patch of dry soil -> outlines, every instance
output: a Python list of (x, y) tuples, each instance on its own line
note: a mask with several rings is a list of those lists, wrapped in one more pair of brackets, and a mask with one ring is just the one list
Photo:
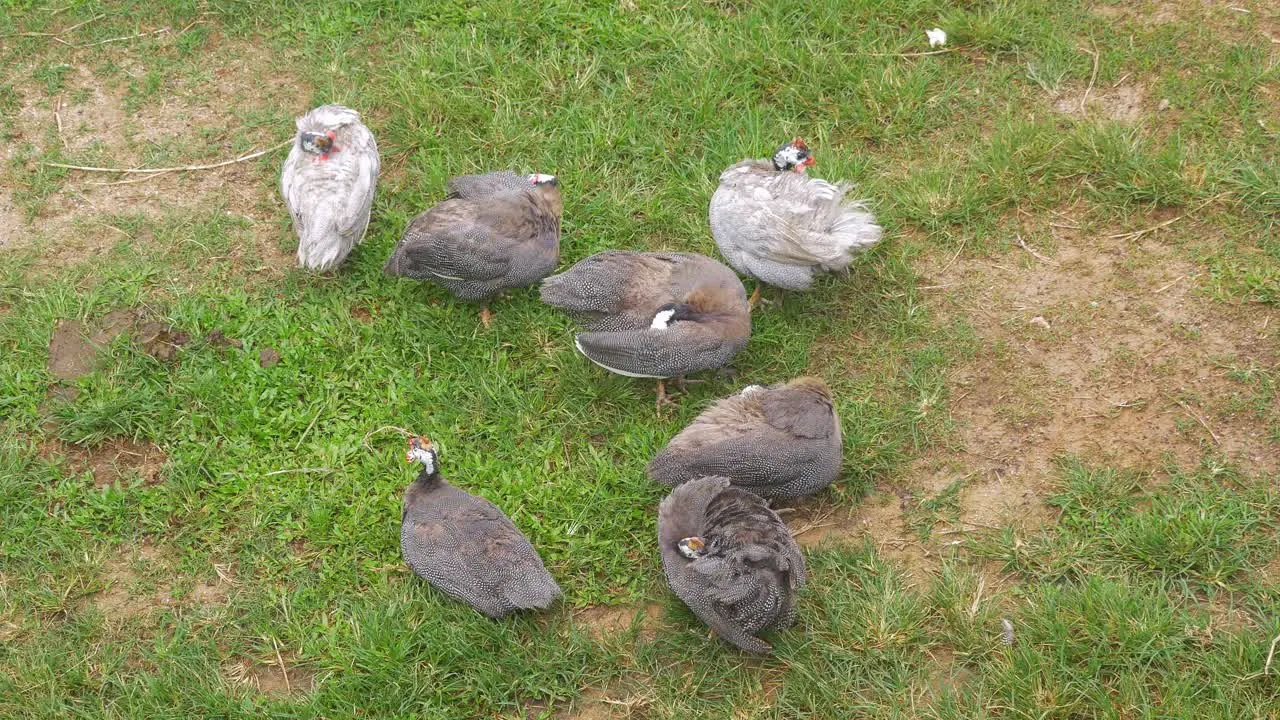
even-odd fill
[(151, 566), (162, 561), (159, 549), (147, 542), (139, 547), (125, 551), (106, 561), (102, 575), (103, 589), (89, 596), (86, 601), (112, 621), (127, 620), (143, 616), (154, 608), (167, 606), (173, 603), (170, 586), (161, 584), (152, 589), (146, 589), (144, 574)]
[(101, 488), (116, 484), (119, 480), (136, 474), (146, 486), (155, 485), (163, 480), (163, 468), (167, 458), (159, 447), (149, 442), (139, 442), (129, 439), (112, 439), (92, 447), (87, 447), (63, 442), (55, 439), (46, 441), (41, 448), (41, 455), (47, 459), (58, 456), (66, 459), (73, 475), (89, 470), (93, 475), (95, 486)]
[(293, 662), (293, 658), (288, 652), (263, 662), (244, 659), (223, 664), (223, 675), (230, 684), (250, 689), (259, 694), (281, 697), (303, 694), (311, 691), (315, 685), (315, 673), (308, 669)]
[(646, 640), (652, 639), (662, 625), (662, 605), (651, 603), (643, 606), (627, 605), (590, 607), (574, 614), (574, 624), (599, 640), (603, 640), (623, 635), (639, 624), (639, 636)]
[(941, 563), (941, 546), (931, 543), (921, 543), (905, 522), (904, 516), (913, 501), (910, 493), (878, 487), (853, 510), (832, 507), (823, 500), (798, 500), (791, 511), (782, 515), (798, 544), (805, 550), (827, 546), (849, 546), (868, 541), (874, 544), (878, 554), (904, 573), (907, 581), (917, 587), (926, 585)]
[[(48, 197), (37, 218), (27, 219), (11, 191), (16, 186), (6, 167), (19, 151), (38, 157), (51, 146), (60, 146), (71, 164), (128, 168), (157, 166), (149, 156), (190, 158), (159, 163), (168, 166), (218, 162), (277, 144), (294, 133), (292, 123), (282, 122), (280, 127), (244, 129), (237, 113), (305, 112), (310, 92), (296, 83), (299, 74), (278, 71), (283, 60), (263, 43), (224, 39), (214, 32), (208, 39), (204, 72), (179, 72), (172, 52), (151, 49), (146, 55), (126, 44), (100, 49), (122, 73), (100, 77), (86, 63), (104, 58), (82, 52), (60, 60), (69, 66), (62, 90), (52, 97), (31, 75), (45, 60), (36, 57), (11, 72), (22, 108), (11, 128), (17, 136), (2, 152), (0, 172), (0, 250), (37, 245), (44, 266), (66, 266), (94, 260), (119, 242), (144, 243), (151, 232), (136, 233), (111, 224), (112, 215), (137, 214), (156, 220), (206, 213), (213, 207), (250, 222), (247, 237), (234, 239), (233, 255), (247, 251), (270, 266), (289, 266), (293, 258), (280, 251), (283, 210), (273, 183), (252, 161), (210, 170), (149, 176), (70, 172), (60, 188)], [(131, 79), (159, 72), (166, 85), (157, 96), (135, 103), (129, 96)], [(283, 161), (283, 149), (268, 157)]]
[(1144, 114), (1159, 109), (1158, 100), (1155, 106), (1150, 102), (1147, 91), (1144, 86), (1135, 82), (1123, 82), (1117, 85), (1090, 88), (1086, 86), (1072, 86), (1059, 92), (1053, 99), (1053, 106), (1056, 111), (1065, 114), (1079, 116), (1099, 115), (1118, 122), (1133, 123), (1141, 119)]
[[(940, 315), (964, 318), (985, 346), (973, 361), (958, 368), (950, 380), (951, 412), (960, 433), (957, 447), (932, 453), (914, 465), (911, 482), (934, 487), (933, 475), (975, 473), (961, 495), (961, 521), (978, 525), (1033, 525), (1049, 516), (1043, 503), (1054, 457), (1070, 453), (1091, 462), (1158, 470), (1170, 461), (1193, 466), (1207, 453), (1222, 454), (1248, 471), (1274, 472), (1280, 465), (1280, 453), (1267, 437), (1267, 428), (1278, 421), (1274, 407), (1263, 417), (1249, 404), (1250, 388), (1228, 377), (1231, 368), (1276, 368), (1280, 346), (1275, 340), (1280, 311), (1260, 304), (1236, 308), (1197, 296), (1197, 269), (1154, 232), (1138, 237), (1110, 228), (1088, 230), (1076, 225), (1024, 233), (1029, 248), (1058, 246), (1042, 260), (1018, 249), (997, 257), (937, 261), (920, 268), (924, 284), (946, 288), (931, 301)], [(1196, 238), (1210, 229), (1186, 226), (1180, 231)]]

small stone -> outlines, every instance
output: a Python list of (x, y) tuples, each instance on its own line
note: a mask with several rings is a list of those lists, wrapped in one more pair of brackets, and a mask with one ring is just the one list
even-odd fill
[(1050, 323), (1042, 316), (1036, 316), (1029, 321), (1030, 325), (1035, 325), (1041, 327), (1046, 330), (1051, 329)]
[(1170, 101), (1167, 99), (1161, 99), (1158, 105), (1158, 111), (1162, 112), (1168, 110), (1170, 106)]
[(264, 368), (269, 368), (279, 363), (281, 359), (280, 353), (271, 348), (265, 348), (259, 352), (259, 365)]

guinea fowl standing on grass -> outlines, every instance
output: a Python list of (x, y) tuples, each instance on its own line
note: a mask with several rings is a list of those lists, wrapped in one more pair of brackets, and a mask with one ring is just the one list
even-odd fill
[(842, 443), (840, 425), (829, 388), (820, 378), (805, 377), (765, 387), (754, 385), (714, 404), (683, 430), (647, 465), (651, 479), (669, 485), (677, 485), (706, 476), (717, 475), (729, 477), (733, 484), (765, 498), (786, 498), (815, 493), (837, 479), (841, 465)]
[(659, 506), (658, 535), (665, 576), (673, 592), (714, 632), (741, 649), (756, 653), (769, 653), (772, 647), (757, 637), (762, 630), (786, 628), (794, 621), (795, 592), (805, 584), (806, 568), (802, 554), (784, 523), (763, 499), (743, 489), (731, 487), (728, 477), (705, 477), (685, 483), (673, 491)]
[(561, 594), (560, 588), (550, 576), (533, 546), (499, 508), (485, 499), (471, 495), (448, 484), (439, 472), (437, 451), (427, 438), (410, 438), (407, 460), (422, 462), (423, 470), (406, 491), (401, 530), (401, 547), (404, 558), (414, 572), (448, 595), (468, 603), (487, 616), (495, 618), (520, 610), (548, 608)]
[(805, 170), (816, 162), (807, 145), (798, 138), (780, 147), (770, 160), (744, 160), (724, 170), (710, 204), (709, 217), (713, 237), (728, 263), (741, 273), (759, 281), (749, 301), (753, 308), (760, 294), (760, 282), (792, 290), (808, 290), (816, 273), (847, 269), (855, 252), (876, 245), (883, 232), (861, 203), (844, 199), (850, 185), (806, 177)]
[(338, 266), (363, 239), (367, 228), (380, 167), (380, 161), (376, 142), (356, 111), (339, 105), (323, 105), (296, 119), (297, 139), (284, 164), (281, 177), (281, 189), (299, 240), (297, 258), (300, 266), (309, 270), (326, 271)]
[(564, 272), (545, 279), (541, 289), (542, 301), (571, 313), (585, 331), (576, 335), (575, 346), (586, 358), (612, 372), (626, 376), (658, 379), (658, 406), (668, 403), (664, 380), (675, 376), (681, 383), (685, 374), (725, 366), (746, 344), (750, 335), (750, 316), (743, 284), (730, 269), (708, 257), (691, 253), (608, 251), (587, 257)]
[(436, 282), (464, 301), (485, 301), (480, 318), (487, 328), (492, 320), (486, 301), (502, 290), (532, 285), (550, 274), (558, 263), (562, 200), (554, 175), (518, 175), (508, 171), (456, 177), (449, 181), (449, 197), (416, 217), (407, 227), (401, 241), (384, 267), (386, 274)]

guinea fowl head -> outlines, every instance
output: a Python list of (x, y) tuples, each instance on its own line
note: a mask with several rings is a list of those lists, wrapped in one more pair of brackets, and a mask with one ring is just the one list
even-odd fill
[(547, 185), (554, 187), (558, 185), (558, 181), (556, 176), (547, 174), (535, 173), (528, 176), (530, 183), (536, 186)]
[(305, 152), (326, 161), (331, 154), (341, 150), (337, 143), (340, 134), (344, 139), (344, 143), (348, 138), (344, 131), (348, 126), (359, 122), (360, 116), (355, 110), (338, 105), (329, 104), (315, 108), (296, 120), (299, 147)]
[(299, 133), (299, 146), (303, 151), (326, 159), (331, 152), (337, 150), (334, 145), (336, 134), (333, 130), (322, 132), (303, 131)]
[(664, 330), (669, 328), (671, 324), (678, 321), (695, 319), (696, 312), (689, 304), (681, 303), (668, 303), (659, 308), (653, 317), (650, 325), (650, 329)]
[(774, 154), (772, 160), (774, 166), (777, 171), (792, 171), (803, 174), (807, 168), (815, 164), (816, 160), (804, 140), (797, 138), (781, 146)]
[(427, 476), (437, 475), (439, 466), (437, 450), (427, 437), (409, 437), (408, 444), (408, 449), (406, 453), (406, 460), (410, 462), (421, 462), (424, 468), (423, 473)]
[(680, 539), (677, 545), (677, 548), (681, 555), (689, 560), (697, 559), (706, 553), (706, 544), (703, 538), (695, 536)]

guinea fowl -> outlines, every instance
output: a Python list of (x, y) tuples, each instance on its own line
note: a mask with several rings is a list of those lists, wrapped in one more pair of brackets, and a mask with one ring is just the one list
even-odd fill
[(756, 637), (762, 630), (787, 628), (794, 620), (795, 592), (804, 585), (806, 574), (804, 558), (784, 523), (763, 499), (744, 489), (731, 487), (728, 477), (705, 477), (685, 483), (673, 491), (658, 507), (658, 536), (665, 576), (673, 592), (713, 631), (742, 650), (757, 653), (770, 653), (772, 646)]
[(519, 610), (548, 608), (562, 593), (548, 573), (535, 549), (501, 510), (488, 500), (471, 495), (448, 484), (439, 472), (437, 451), (427, 438), (410, 438), (407, 460), (421, 462), (424, 468), (406, 492), (401, 531), (401, 547), (404, 558), (414, 572), (448, 595), (468, 603), (489, 617), (497, 618)]
[(678, 485), (707, 475), (729, 476), (733, 484), (765, 498), (787, 498), (814, 493), (832, 483), (840, 473), (842, 446), (840, 425), (829, 388), (820, 378), (801, 377), (784, 384), (750, 386), (708, 408), (680, 433), (647, 465), (650, 478), (668, 485)]
[(692, 253), (608, 251), (587, 257), (564, 272), (547, 278), (541, 286), (542, 301), (571, 313), (585, 331), (576, 335), (575, 346), (586, 358), (612, 372), (626, 376), (658, 379), (658, 407), (668, 402), (664, 380), (675, 376), (681, 383), (685, 374), (725, 366), (746, 344), (750, 335), (750, 316), (743, 284), (729, 268), (707, 257)]
[(798, 138), (780, 147), (770, 160), (746, 160), (729, 167), (720, 175), (720, 183), (710, 202), (709, 219), (713, 237), (728, 263), (741, 273), (759, 280), (749, 302), (753, 308), (760, 293), (760, 282), (792, 290), (807, 290), (818, 272), (848, 269), (855, 252), (872, 246), (881, 239), (882, 230), (860, 202), (845, 200), (850, 185), (806, 177), (805, 170), (816, 162), (807, 145)]
[(297, 255), (299, 265), (310, 270), (327, 271), (342, 263), (354, 246), (363, 240), (369, 221), (380, 165), (376, 142), (356, 111), (333, 104), (317, 107), (296, 120), (297, 138), (284, 164), (281, 177), (281, 189), (299, 240)]
[(558, 263), (562, 200), (554, 175), (518, 175), (508, 171), (456, 177), (449, 181), (449, 197), (416, 217), (407, 227), (401, 241), (383, 269), (389, 274), (436, 282), (464, 301), (485, 301), (480, 320), (488, 327), (492, 318), (486, 301), (502, 290), (532, 285), (550, 274)]

